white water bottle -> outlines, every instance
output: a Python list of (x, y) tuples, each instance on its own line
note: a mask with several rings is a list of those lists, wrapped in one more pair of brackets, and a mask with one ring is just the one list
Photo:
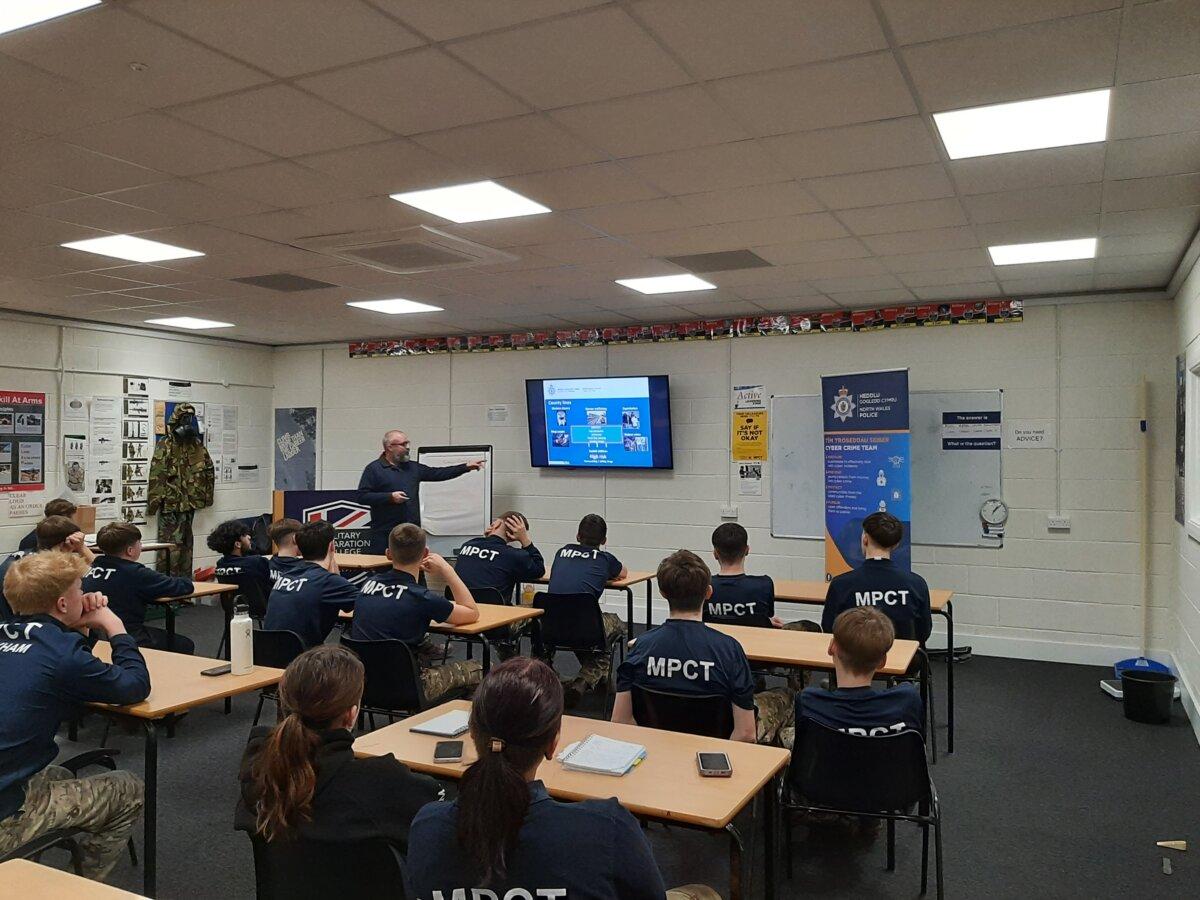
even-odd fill
[(249, 674), (253, 668), (252, 621), (250, 617), (248, 604), (238, 603), (235, 607), (234, 615), (230, 623), (230, 647), (231, 675), (242, 675)]

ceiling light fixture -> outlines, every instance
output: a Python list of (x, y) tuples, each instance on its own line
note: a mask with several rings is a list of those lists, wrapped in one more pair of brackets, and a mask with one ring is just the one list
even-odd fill
[(1104, 141), (1106, 137), (1111, 90), (1105, 89), (1093, 91), (937, 113), (933, 117), (950, 159), (958, 159)]
[(205, 256), (201, 252), (129, 235), (113, 235), (61, 244), (63, 247), (130, 261), (146, 263)]
[(6, 0), (0, 7), (0, 35), (9, 32), (47, 21), (99, 4), (102, 0)]
[(1097, 238), (1076, 239), (1019, 244), (989, 246), (988, 250), (992, 258), (993, 264), (997, 266), (1060, 261), (1094, 258), (1096, 254)]
[(390, 315), (405, 314), (423, 312), (442, 311), (443, 308), (419, 302), (401, 298), (347, 302), (347, 306), (356, 307)]
[(715, 285), (692, 274), (680, 274), (663, 276), (623, 279), (617, 279), (615, 282), (644, 294), (661, 294), (716, 289)]
[(395, 200), (460, 224), (481, 221), (548, 213), (550, 209), (492, 181), (483, 181), (440, 188), (393, 194), (389, 196)]
[(201, 330), (234, 327), (233, 323), (229, 323), (193, 317), (184, 316), (182, 317), (170, 317), (144, 320), (148, 324), (159, 325), (194, 330)]

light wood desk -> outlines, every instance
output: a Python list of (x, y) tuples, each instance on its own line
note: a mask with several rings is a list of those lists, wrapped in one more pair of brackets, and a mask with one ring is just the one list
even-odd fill
[[(833, 670), (833, 662), (827, 651), (833, 635), (822, 633), (795, 631), (786, 629), (716, 624), (710, 624), (712, 628), (736, 638), (751, 661), (810, 668)], [(896, 640), (888, 653), (884, 666), (878, 672), (884, 675), (905, 675), (919, 647), (918, 642), (910, 640)]]
[[(775, 780), (787, 764), (791, 754), (782, 748), (717, 739), (564, 715), (559, 748), (593, 733), (641, 744), (647, 748), (646, 759), (626, 775), (618, 777), (568, 771), (556, 760), (542, 762), (537, 774), (555, 799), (573, 801), (614, 797), (637, 816), (710, 830), (727, 830), (731, 836), (731, 884), (733, 897), (741, 896), (741, 837), (732, 824), (735, 817), (761, 792), (765, 800), (767, 895), (773, 892), (773, 835)], [(433, 763), (433, 752), (439, 737), (413, 733), (410, 727), (454, 709), (469, 710), (469, 701), (452, 701), (355, 739), (354, 750), (358, 756), (379, 756), (390, 752), (412, 769), (446, 779), (458, 779), (476, 756), (470, 738), (464, 735), (464, 755), (462, 763)], [(727, 779), (702, 778), (697, 771), (696, 754), (701, 751), (727, 753), (734, 773)]]
[[(656, 573), (648, 571), (630, 571), (625, 578), (606, 582), (605, 589), (623, 590), (627, 597), (627, 624), (631, 630), (634, 620), (634, 605), (633, 586), (644, 582), (646, 586), (646, 629), (650, 628), (652, 624), (652, 586)], [(550, 572), (542, 577), (529, 583), (546, 585), (550, 582)], [(518, 594), (521, 588), (518, 584)]]
[(0, 896), (20, 897), (24, 900), (62, 900), (67, 897), (73, 900), (131, 900), (140, 896), (114, 887), (24, 859), (17, 859), (0, 863)]
[(169, 647), (173, 647), (175, 638), (175, 623), (177, 604), (185, 603), (191, 606), (195, 599), (207, 596), (215, 596), (226, 593), (236, 592), (238, 586), (231, 584), (226, 584), (215, 582), (193, 582), (191, 594), (173, 597), (163, 597), (155, 598), (154, 603), (163, 606), (165, 614), (165, 624)]
[[(158, 725), (164, 723), (171, 725), (176, 714), (213, 702), (278, 684), (284, 670), (256, 666), (250, 674), (239, 676), (228, 674), (211, 677), (200, 674), (203, 670), (227, 664), (223, 660), (143, 649), (151, 683), (151, 694), (140, 703), (120, 707), (96, 703), (88, 705), (105, 713), (133, 719), (142, 725), (145, 735), (145, 790), (143, 863), (144, 871), (144, 893), (151, 898), (156, 892), (157, 858), (156, 850)], [(96, 644), (94, 654), (106, 662), (111, 662), (111, 645), (103, 641)]]
[(384, 555), (347, 553), (335, 553), (335, 560), (339, 570), (356, 571), (369, 571), (386, 569), (392, 566), (391, 561)]

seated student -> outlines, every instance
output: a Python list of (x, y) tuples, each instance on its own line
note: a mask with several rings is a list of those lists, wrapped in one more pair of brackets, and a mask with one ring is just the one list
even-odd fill
[(114, 522), (102, 527), (97, 534), (97, 545), (101, 552), (94, 560), (84, 579), (84, 590), (103, 592), (109, 599), (110, 605), (140, 646), (194, 655), (195, 645), (189, 637), (175, 633), (173, 646), (169, 646), (166, 630), (146, 625), (144, 621), (148, 605), (158, 598), (185, 596), (193, 592), (193, 583), (188, 579), (165, 575), (138, 562), (142, 549), (142, 534), (133, 524)]
[[(56, 498), (47, 502), (44, 507), (44, 517), (59, 516), (69, 518), (74, 517), (79, 508), (71, 500)], [(18, 550), (29, 552), (37, 549), (36, 528), (22, 538), (18, 546)]]
[[(577, 543), (564, 546), (555, 555), (548, 586), (548, 592), (566, 594), (590, 594), (599, 599), (607, 582), (625, 577), (629, 571), (615, 556), (602, 548), (607, 538), (607, 524), (601, 516), (593, 514), (583, 516), (577, 531)], [(580, 663), (579, 675), (564, 686), (566, 703), (569, 708), (577, 704), (586, 690), (596, 688), (606, 677), (610, 667), (609, 655), (604, 652), (580, 651), (575, 654)], [(624, 625), (616, 614), (606, 612), (602, 614), (606, 641), (614, 635), (624, 633)]]
[(218, 582), (237, 585), (240, 592), (247, 596), (260, 595), (265, 602), (272, 586), (269, 563), (266, 557), (251, 553), (252, 539), (250, 527), (240, 520), (229, 520), (219, 524), (209, 535), (206, 542), (210, 549), (221, 554), (216, 564), (215, 576)]
[(704, 624), (701, 610), (712, 590), (709, 568), (699, 557), (687, 550), (679, 550), (662, 561), (655, 576), (661, 593), (668, 600), (670, 611), (667, 621), (641, 636), (618, 669), (613, 721), (635, 725), (631, 692), (634, 686), (692, 695), (720, 695), (728, 698), (733, 708), (732, 740), (771, 743), (781, 728), (792, 720), (792, 691), (782, 687), (754, 694), (754, 681), (746, 654), (737, 640)]
[(339, 574), (335, 556), (334, 545), (335, 531), (332, 525), (322, 519), (304, 524), (296, 534), (296, 543), (303, 560), (294, 570), (277, 578), (268, 600), (268, 607), (263, 626), (267, 630), (289, 630), (299, 635), (306, 648), (322, 643), (336, 623), (339, 610), (352, 609), (359, 594), (358, 587)]
[[(562, 692), (555, 673), (541, 661), (518, 657), (494, 667), (474, 696), (470, 719), (470, 736), (479, 757), (464, 773), (454, 803), (431, 803), (419, 811), (410, 828), (407, 873), (408, 894), (412, 897), (584, 897), (602, 900), (663, 900), (664, 886), (648, 842), (636, 819), (614, 799), (562, 802), (552, 799), (536, 774), (542, 761), (552, 759), (558, 746), (563, 708)], [(686, 894), (667, 893), (667, 897), (717, 898), (709, 887), (691, 886)]]
[[(0, 626), (0, 684), (4, 684), (5, 702), (0, 705), (0, 855), (52, 830), (80, 828), (84, 833), (75, 837), (81, 851), (83, 875), (104, 880), (120, 856), (143, 807), (143, 780), (129, 771), (112, 771), (81, 778), (52, 763), (59, 752), (54, 740), (61, 722), (87, 701), (129, 705), (145, 699), (150, 691), (149, 675), (140, 650), (102, 594), (83, 594), (80, 581), (89, 564), (74, 553), (35, 553), (12, 564), (3, 585), (17, 616)], [(112, 664), (103, 663), (90, 652), (80, 632), (90, 628), (105, 632), (112, 646)]]
[[(519, 512), (510, 511), (492, 521), (481, 537), (472, 538), (463, 543), (456, 556), (456, 571), (470, 589), (494, 589), (506, 598), (511, 598), (517, 583), (532, 581), (542, 577), (545, 571), (544, 559), (529, 535), (529, 521)], [(515, 540), (520, 547), (510, 546)]]
[(268, 535), (274, 547), (274, 555), (269, 558), (270, 575), (273, 588), (276, 584), (280, 575), (288, 574), (304, 562), (296, 543), (296, 535), (303, 524), (295, 519), (285, 518), (271, 523), (268, 527)]
[(364, 686), (364, 666), (352, 652), (335, 644), (312, 647), (289, 664), (279, 685), (282, 718), (276, 726), (252, 728), (240, 771), (241, 790), (235, 813), (235, 829), (259, 835), (269, 842), (297, 837), (309, 840), (344, 843), (382, 839), (406, 850), (411, 819), (424, 804), (444, 798), (444, 789), (429, 776), (413, 773), (391, 754), (358, 760), (353, 753), (353, 734)]
[[(54, 514), (42, 520), (34, 531), (37, 541), (35, 551), (58, 550), (76, 555), (90, 565), (94, 558), (92, 551), (87, 547), (82, 529), (72, 519)], [(19, 559), (34, 551), (26, 551), (18, 550), (0, 563), (0, 619), (6, 619), (12, 616), (12, 611), (7, 602), (3, 589), (3, 579), (10, 566)]]
[(822, 617), (822, 631), (830, 631), (836, 618), (845, 610), (858, 606), (872, 606), (881, 610), (892, 622), (899, 636), (925, 643), (931, 632), (932, 625), (929, 588), (924, 578), (917, 574), (899, 569), (891, 561), (891, 552), (903, 538), (903, 524), (894, 516), (888, 513), (877, 512), (869, 515), (863, 521), (862, 548), (865, 561), (860, 568), (836, 576), (829, 584)]
[(720, 565), (719, 573), (711, 576), (712, 592), (704, 607), (704, 620), (731, 624), (760, 625), (767, 621), (772, 627), (814, 632), (820, 630), (816, 623), (804, 620), (787, 624), (775, 615), (774, 583), (770, 576), (745, 574), (745, 560), (750, 551), (747, 532), (740, 524), (729, 522), (717, 526), (712, 535), (714, 557)]
[[(427, 700), (432, 701), (453, 689), (478, 686), (482, 675), (481, 663), (476, 660), (453, 660), (440, 665), (417, 653), (431, 623), (470, 624), (478, 620), (479, 613), (472, 595), (455, 570), (443, 557), (427, 550), (425, 533), (419, 526), (405, 523), (392, 528), (386, 554), (392, 562), (393, 569), (374, 573), (360, 585), (351, 632), (353, 640), (401, 640), (410, 646), (420, 662), (423, 687)], [(417, 582), (422, 572), (435, 574), (446, 582), (454, 599), (450, 600)]]

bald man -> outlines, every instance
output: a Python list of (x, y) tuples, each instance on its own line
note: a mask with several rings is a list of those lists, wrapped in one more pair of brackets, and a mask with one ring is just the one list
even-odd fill
[(421, 525), (419, 492), (421, 481), (435, 482), (451, 480), (471, 471), (483, 468), (485, 461), (481, 459), (469, 463), (445, 467), (431, 467), (410, 460), (410, 440), (404, 432), (392, 429), (383, 436), (381, 455), (365, 467), (358, 486), (361, 501), (371, 507), (371, 531), (372, 553), (383, 554), (387, 547), (387, 537), (395, 526), (404, 523)]

